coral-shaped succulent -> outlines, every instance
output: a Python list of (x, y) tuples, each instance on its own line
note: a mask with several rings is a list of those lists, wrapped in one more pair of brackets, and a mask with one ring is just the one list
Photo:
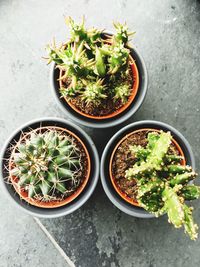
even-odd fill
[(116, 42), (121, 42), (125, 44), (127, 43), (130, 36), (134, 34), (134, 32), (129, 32), (126, 23), (124, 25), (119, 23), (113, 23), (116, 30), (116, 36), (115, 34), (114, 38)]
[[(101, 53), (105, 55), (107, 55), (108, 67), (108, 74), (113, 75), (117, 73), (119, 71), (123, 69), (122, 67), (126, 66), (128, 62), (128, 57), (130, 52), (129, 49), (125, 48), (124, 44), (120, 42), (119, 42), (109, 45), (105, 44), (100, 49)], [(126, 72), (126, 69), (125, 70)]]
[(56, 62), (58, 57), (60, 61), (60, 63), (56, 65), (59, 69), (64, 71), (64, 75), (59, 79), (61, 80), (65, 79), (70, 76), (72, 81), (70, 87), (74, 89), (75, 92), (76, 88), (77, 80), (80, 78), (86, 77), (89, 73), (91, 69), (91, 68), (94, 64), (94, 60), (92, 59), (89, 60), (86, 56), (84, 48), (84, 41), (83, 41), (79, 44), (68, 44), (67, 47), (63, 46), (61, 46), (59, 50), (55, 47), (47, 47), (50, 51), (50, 55), (51, 57), (50, 61), (54, 60), (54, 57), (56, 57)]
[(197, 225), (193, 222), (192, 213), (193, 208), (189, 207), (185, 204), (185, 200), (191, 200), (199, 198), (200, 192), (200, 187), (193, 185), (188, 185), (188, 182), (194, 179), (197, 175), (190, 166), (185, 166), (181, 164), (183, 159), (182, 156), (178, 155), (170, 149), (172, 138), (170, 132), (165, 132), (161, 131), (160, 133), (154, 132), (149, 132), (147, 138), (148, 142), (146, 147), (138, 146), (134, 145), (130, 147), (130, 151), (135, 155), (137, 162), (130, 168), (126, 172), (126, 179), (135, 179), (137, 183), (137, 201), (141, 207), (157, 216), (167, 213), (170, 222), (177, 228), (184, 226), (185, 230), (189, 235), (191, 239), (197, 239)]
[(20, 189), (24, 189), (28, 194), (28, 198), (39, 199), (43, 201), (48, 201), (52, 199), (61, 199), (75, 191), (81, 182), (82, 168), (79, 148), (72, 137), (56, 130), (52, 129), (48, 130), (47, 129), (43, 132), (38, 132), (34, 130), (29, 134), (24, 134), (17, 144), (11, 158), (11, 167), (12, 165), (11, 175), (17, 178), (15, 181), (15, 185)]
[(100, 41), (101, 33), (102, 32), (94, 28), (88, 29), (86, 29), (85, 24), (85, 19), (83, 16), (82, 21), (80, 24), (75, 23), (73, 19), (71, 17), (67, 17), (66, 20), (66, 24), (69, 26), (71, 35), (70, 42), (77, 43), (79, 43), (84, 40), (85, 42), (85, 46), (89, 48), (89, 50), (91, 45), (94, 49), (94, 44), (99, 41)]
[[(126, 24), (115, 23), (116, 35), (110, 36), (103, 34), (103, 31), (94, 28), (86, 30), (84, 18), (80, 24), (75, 23), (73, 19), (70, 17), (65, 20), (70, 30), (70, 39), (66, 44), (56, 47), (55, 42), (51, 45), (47, 45), (48, 63), (53, 61), (56, 63), (56, 67), (59, 68), (63, 75), (59, 78), (63, 83), (60, 89), (61, 95), (68, 98), (72, 98), (78, 96), (82, 96), (81, 99), (87, 103), (85, 104), (91, 103), (95, 106), (101, 104), (101, 100), (106, 98), (111, 99), (117, 99), (124, 103), (126, 102), (131, 92), (131, 86), (123, 85), (124, 80), (128, 80), (131, 85), (132, 81), (127, 77), (130, 77), (129, 59), (130, 51), (126, 45), (131, 34), (128, 29)], [(101, 85), (97, 89), (96, 82), (100, 79), (104, 79)]]
[(105, 93), (105, 85), (103, 85), (103, 80), (100, 79), (95, 82), (90, 82), (85, 85), (85, 89), (82, 93), (81, 95), (83, 100), (88, 104), (91, 102), (95, 105), (98, 106), (99, 104), (102, 100), (107, 98), (107, 95)]
[(123, 84), (119, 85), (115, 85), (117, 86), (114, 88), (114, 98), (115, 100), (122, 99), (120, 100), (124, 103), (126, 103), (128, 98), (130, 94), (130, 86), (127, 84)]

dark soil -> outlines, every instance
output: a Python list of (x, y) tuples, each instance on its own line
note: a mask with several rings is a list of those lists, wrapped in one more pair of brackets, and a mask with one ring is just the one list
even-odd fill
[[(105, 92), (108, 96), (106, 99), (102, 100), (101, 104), (97, 106), (92, 103), (90, 103), (86, 104), (86, 102), (82, 100), (80, 95), (77, 94), (77, 95), (69, 99), (70, 103), (79, 110), (84, 113), (89, 115), (96, 116), (105, 116), (113, 113), (126, 104), (121, 101), (122, 100), (117, 100), (117, 101), (113, 99), (113, 93), (112, 93), (114, 85), (112, 85), (107, 87), (109, 88)], [(130, 84), (130, 93), (131, 95), (133, 81), (132, 72), (131, 68), (129, 68), (129, 72), (126, 78), (126, 80), (122, 80), (120, 79), (119, 83), (126, 83)], [(64, 87), (68, 87), (70, 83), (70, 79), (68, 78), (65, 82)], [(106, 78), (104, 83), (106, 84)]]
[[(136, 157), (130, 152), (129, 147), (131, 145), (141, 145), (142, 147), (146, 147), (147, 143), (148, 143), (147, 138), (148, 133), (153, 131), (151, 131), (145, 130), (147, 131), (143, 131), (136, 133), (134, 133), (131, 135), (121, 143), (117, 149), (113, 158), (112, 167), (112, 173), (117, 185), (119, 189), (129, 197), (134, 200), (136, 199), (137, 189), (136, 183), (135, 180), (128, 180), (125, 176), (125, 171), (131, 167), (136, 163)], [(170, 146), (168, 154), (175, 154), (179, 155), (179, 151), (173, 143)]]
[(69, 101), (77, 108), (77, 109), (86, 114), (92, 115), (95, 116), (103, 116), (108, 115), (114, 112), (123, 106), (123, 104), (120, 100), (116, 101), (112, 101), (114, 100), (110, 97), (107, 97), (109, 98), (103, 100), (99, 106), (93, 105), (95, 104), (91, 103), (86, 104), (83, 100), (82, 102), (81, 96), (78, 95), (76, 96)]

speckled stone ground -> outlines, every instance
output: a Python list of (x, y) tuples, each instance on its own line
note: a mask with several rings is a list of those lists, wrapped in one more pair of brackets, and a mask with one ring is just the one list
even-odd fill
[[(182, 132), (192, 145), (196, 158), (197, 168), (200, 172), (199, 157), (200, 145), (200, 91), (200, 1), (174, 0), (158, 1), (148, 0), (104, 0), (66, 1), (62, 0), (52, 1), (1, 0), (0, 5), (0, 52), (1, 56), (0, 103), (0, 140), (2, 144), (7, 135), (21, 124), (31, 119), (42, 116), (64, 116), (55, 103), (49, 87), (49, 69), (40, 57), (45, 54), (43, 47), (55, 36), (57, 40), (63, 40), (66, 32), (63, 15), (70, 15), (77, 19), (85, 14), (88, 25), (111, 29), (111, 20), (127, 21), (128, 25), (137, 32), (133, 42), (142, 54), (146, 62), (149, 75), (149, 90), (143, 106), (130, 121), (145, 119), (154, 119), (167, 122)], [(173, 229), (167, 222), (165, 217), (158, 219), (144, 220), (133, 218), (121, 212), (110, 203), (99, 184), (91, 199), (79, 210), (67, 217), (51, 220), (41, 220), (76, 266), (85, 267), (102, 266), (111, 267), (184, 266), (199, 267), (200, 257), (199, 251), (200, 239), (195, 242), (191, 242), (182, 231)], [(56, 266), (62, 266), (61, 259), (56, 257), (49, 243), (42, 236), (30, 217), (19, 213), (6, 202), (2, 195), (0, 225), (1, 239), (3, 251), (0, 255), (0, 266), (30, 266), (31, 261), (33, 266), (51, 266), (51, 261), (56, 262)], [(105, 143), (120, 126), (106, 131), (86, 129), (93, 137), (97, 144), (100, 154)], [(47, 264), (42, 265), (39, 260), (44, 251), (45, 244), (48, 244), (45, 250), (48, 260)], [(196, 201), (195, 206), (195, 220), (200, 224), (200, 208)], [(11, 227), (11, 221), (15, 218), (19, 221)], [(10, 257), (9, 248), (15, 256)], [(30, 262), (26, 262), (26, 257), (30, 257)]]

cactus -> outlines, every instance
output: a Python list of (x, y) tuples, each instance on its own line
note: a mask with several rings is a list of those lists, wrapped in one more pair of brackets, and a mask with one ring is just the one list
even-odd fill
[[(116, 34), (110, 37), (102, 34), (102, 31), (94, 28), (88, 29), (85, 26), (85, 22), (84, 17), (80, 24), (78, 24), (70, 17), (66, 18), (66, 23), (70, 30), (70, 39), (64, 44), (57, 47), (54, 40), (53, 45), (48, 45), (46, 49), (48, 54), (48, 63), (55, 62), (57, 67), (64, 74), (60, 78), (62, 85), (60, 89), (61, 97), (65, 97), (69, 99), (80, 95), (82, 100), (87, 106), (89, 102), (95, 106), (100, 105), (103, 99), (112, 99), (114, 103), (117, 100), (124, 104), (128, 101), (128, 98), (131, 93), (132, 86), (132, 82), (130, 82), (130, 75), (129, 60), (130, 50), (126, 45), (131, 34), (128, 29), (126, 24), (115, 23), (114, 26), (116, 29)], [(97, 89), (95, 84), (101, 79), (104, 79), (100, 87)]]
[[(101, 31), (98, 30), (94, 28), (87, 30), (85, 27), (85, 19), (83, 16), (82, 21), (80, 24), (75, 23), (73, 19), (71, 17), (67, 17), (66, 19), (66, 23), (68, 27), (69, 25), (71, 37), (70, 40), (71, 43), (79, 43), (84, 40), (85, 42), (85, 46), (89, 48), (90, 50), (90, 46), (91, 46), (97, 42), (102, 40), (100, 40), (101, 35)], [(93, 47), (94, 49), (94, 46)]]
[[(78, 45), (73, 45), (68, 44), (67, 47), (63, 46), (59, 49), (51, 47), (51, 54), (55, 55), (56, 53), (57, 57), (61, 60), (61, 63), (57, 63), (57, 67), (64, 71), (64, 75), (59, 80), (63, 80), (67, 78), (67, 77), (71, 77), (72, 83), (71, 81), (71, 85), (68, 87), (71, 87), (76, 91), (77, 80), (79, 79), (87, 76), (91, 70), (91, 69), (94, 64), (94, 60), (92, 59), (89, 60), (86, 56), (84, 48), (84, 41), (83, 41)], [(53, 58), (50, 59), (55, 61)]]
[(131, 168), (127, 169), (125, 175), (127, 179), (135, 179), (138, 188), (137, 191), (137, 201), (141, 207), (157, 216), (167, 213), (169, 222), (173, 224), (177, 228), (184, 226), (186, 232), (193, 241), (197, 238), (197, 225), (193, 223), (192, 213), (192, 209), (185, 205), (185, 200), (191, 200), (199, 198), (200, 194), (200, 187), (195, 185), (188, 185), (188, 182), (195, 179), (197, 175), (190, 166), (181, 165), (183, 158), (182, 156), (171, 153), (170, 146), (172, 139), (170, 132), (165, 132), (161, 131), (159, 132), (149, 132), (147, 136), (147, 143), (145, 147), (134, 145), (130, 145), (130, 151), (136, 158), (136, 163)]
[(161, 131), (161, 133), (158, 140), (154, 141), (154, 143), (151, 148), (151, 150), (145, 161), (137, 162), (133, 167), (128, 169), (126, 172), (126, 177), (129, 178), (146, 173), (150, 173), (155, 170), (160, 170), (162, 169), (163, 159), (168, 150), (169, 146), (171, 142), (171, 136), (169, 132), (167, 133)]
[(136, 32), (129, 32), (126, 23), (124, 25), (119, 23), (113, 23), (114, 26), (116, 30), (116, 36), (115, 34), (114, 38), (116, 42), (121, 42), (125, 44), (128, 42), (129, 36), (133, 35)]
[(121, 99), (122, 103), (126, 103), (128, 98), (130, 95), (130, 85), (126, 84), (118, 84), (120, 85), (116, 85), (114, 88), (114, 99), (116, 100)]
[(91, 102), (95, 105), (98, 106), (101, 102), (102, 100), (107, 98), (107, 95), (105, 93), (105, 85), (103, 85), (103, 81), (104, 80), (100, 79), (95, 82), (93, 82), (87, 83), (85, 89), (81, 94), (82, 99), (88, 104)]
[(118, 43), (113, 43), (112, 45), (108, 45), (106, 44), (101, 47), (100, 50), (102, 54), (107, 55), (108, 67), (108, 74), (113, 75), (122, 70), (122, 67), (126, 66), (128, 61), (128, 57), (130, 53), (129, 49), (125, 48), (124, 44), (120, 42)]
[(195, 185), (186, 185), (181, 189), (180, 194), (185, 200), (191, 200), (198, 199), (200, 196), (200, 187)]
[(15, 149), (14, 153), (11, 158), (13, 167), (11, 171), (11, 175), (17, 177), (17, 181), (16, 184), (19, 189), (23, 189), (28, 192), (28, 197), (34, 199), (42, 199), (42, 201), (47, 201), (58, 197), (62, 198), (68, 195), (78, 187), (81, 181), (81, 172), (82, 168), (80, 154), (80, 150), (74, 142), (73, 138), (53, 129), (49, 129), (42, 132), (33, 131), (29, 134), (24, 135), (20, 140)]
[(97, 75), (101, 76), (99, 77), (104, 77), (106, 73), (106, 66), (104, 62), (104, 56), (101, 51), (100, 51), (98, 47), (96, 47), (96, 53), (95, 58), (96, 64), (95, 62), (96, 67), (96, 71)]

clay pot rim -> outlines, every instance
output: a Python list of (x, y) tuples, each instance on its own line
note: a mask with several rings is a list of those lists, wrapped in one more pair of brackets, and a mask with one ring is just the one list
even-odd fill
[[(42, 127), (38, 127), (35, 129), (33, 129), (25, 134), (22, 139), (18, 140), (12, 151), (11, 155), (9, 159), (9, 179), (10, 179), (15, 190), (17, 192), (21, 199), (25, 200), (28, 203), (34, 206), (41, 208), (48, 208), (46, 209), (54, 208), (58, 208), (68, 204), (78, 197), (85, 188), (87, 184), (90, 177), (91, 169), (91, 161), (89, 153), (84, 143), (83, 142), (76, 134), (69, 130), (65, 128), (56, 126), (44, 126)], [(87, 173), (83, 182), (72, 195), (69, 196), (60, 201), (52, 200), (54, 201), (45, 202), (37, 200), (33, 200), (32, 198), (27, 198), (27, 193), (22, 190), (20, 190), (17, 186), (15, 182), (16, 177), (10, 176), (10, 171), (12, 167), (11, 164), (11, 160), (12, 156), (16, 149), (18, 144), (19, 144), (19, 141), (23, 140), (26, 136), (31, 134), (31, 132), (36, 131), (44, 130), (44, 129), (48, 130), (49, 129), (53, 129), (58, 130), (58, 131), (67, 133), (72, 136), (80, 143), (84, 150), (86, 155), (88, 167), (87, 165)]]
[[(102, 116), (96, 116), (89, 114), (87, 114), (83, 112), (74, 106), (67, 97), (62, 97), (64, 98), (66, 103), (76, 112), (82, 116), (90, 119), (99, 120), (99, 121), (102, 120), (110, 119), (114, 118), (122, 113), (130, 107), (136, 96), (139, 88), (139, 72), (136, 64), (135, 61), (131, 55), (131, 50), (129, 56), (129, 60), (128, 62), (131, 68), (132, 78), (132, 84), (131, 93), (129, 97), (127, 102), (118, 109), (115, 111), (109, 114)], [(63, 87), (63, 83), (62, 80), (59, 80), (59, 84), (60, 88)], [(59, 78), (63, 76), (63, 70), (60, 70), (60, 73)], [(129, 48), (128, 44), (127, 47), (128, 48)], [(107, 40), (104, 41), (108, 42)], [(106, 37), (106, 32), (105, 35)]]
[[(138, 132), (145, 131), (156, 132), (160, 132), (163, 130), (160, 130), (152, 128), (142, 128), (133, 131), (125, 135), (115, 146), (110, 157), (109, 166), (109, 176), (112, 184), (115, 190), (121, 198), (130, 204), (137, 207), (141, 207), (140, 206), (137, 201), (132, 199), (125, 194), (127, 193), (122, 192), (122, 191), (116, 183), (115, 179), (112, 172), (112, 165), (114, 156), (116, 151), (121, 143), (131, 135)], [(173, 137), (172, 140), (172, 141), (176, 147), (183, 159), (181, 163), (182, 165), (186, 165), (186, 161), (185, 156), (182, 149), (178, 143)]]

